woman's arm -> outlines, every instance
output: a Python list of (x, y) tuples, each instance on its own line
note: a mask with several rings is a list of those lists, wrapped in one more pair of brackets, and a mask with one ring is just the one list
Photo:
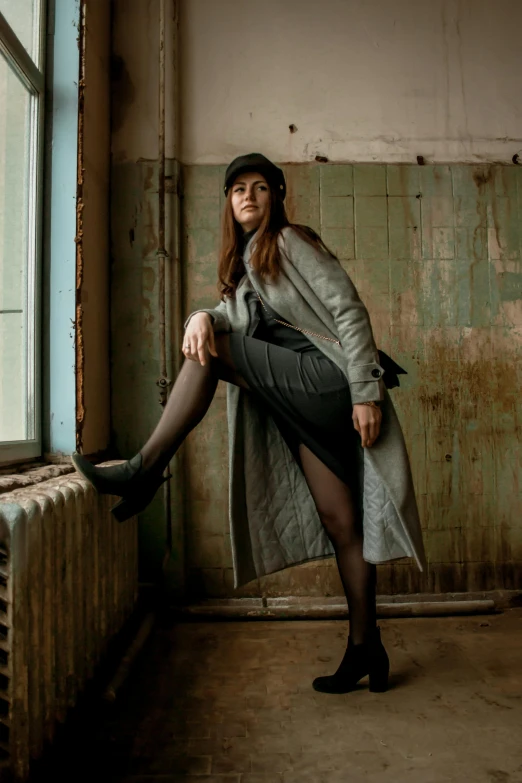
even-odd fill
[(346, 374), (349, 382), (353, 404), (382, 400), (384, 396), (383, 370), (378, 361), (378, 354), (367, 309), (362, 302), (352, 281), (339, 262), (323, 252), (317, 250), (299, 235), (295, 230), (290, 228), (283, 231), (283, 240), (284, 258), (299, 274), (333, 317), (346, 361)]
[(215, 309), (203, 309), (192, 312), (188, 317), (184, 325), (184, 329), (186, 329), (191, 318), (197, 313), (204, 312), (209, 314), (212, 320), (214, 332), (230, 332), (231, 328), (226, 309), (226, 302), (221, 301)]

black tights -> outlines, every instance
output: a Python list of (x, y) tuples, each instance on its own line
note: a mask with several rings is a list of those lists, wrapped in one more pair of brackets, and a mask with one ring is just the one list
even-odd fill
[(230, 353), (229, 340), (227, 335), (215, 334), (215, 343), (218, 360), (208, 354), (205, 366), (196, 361), (185, 359), (159, 422), (147, 442), (141, 450), (144, 469), (162, 472), (166, 467), (189, 433), (197, 426), (204, 417), (213, 399), (219, 379), (249, 389), (248, 385), (235, 371)]
[[(308, 448), (300, 444), (300, 458), (305, 477), (322, 523), (333, 546), (349, 609), (351, 638), (355, 645), (364, 642), (367, 635), (375, 626), (376, 568), (363, 560), (362, 547), (363, 539), (361, 522), (349, 487), (333, 474)], [(144, 469), (162, 472), (187, 436), (204, 417), (213, 399), (218, 381), (223, 380), (248, 390), (248, 384), (236, 371), (231, 357), (228, 336), (224, 334), (216, 334), (215, 341), (218, 358), (209, 357), (205, 366), (191, 360), (185, 360), (173, 388), (159, 423), (141, 451)]]
[(301, 462), (307, 483), (315, 503), (319, 516), (334, 549), (341, 579), (348, 604), (350, 623), (350, 635), (354, 645), (365, 642), (367, 635), (376, 626), (376, 567), (363, 560), (363, 538), (362, 525), (352, 493), (349, 487), (342, 481), (314, 454), (301, 443), (299, 450)]

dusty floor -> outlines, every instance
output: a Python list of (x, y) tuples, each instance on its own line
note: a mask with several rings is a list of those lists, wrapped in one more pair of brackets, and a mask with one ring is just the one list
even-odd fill
[(346, 623), (333, 621), (212, 623), (196, 623), (158, 629), (146, 648), (118, 700), (102, 720), (90, 726), (82, 747), (70, 747), (79, 773), (65, 776), (70, 780), (108, 781), (122, 783), (303, 783), (443, 783), (453, 781), (476, 783), (522, 783), (522, 608), (499, 615), (463, 618), (382, 620), (382, 634), (392, 662), (392, 688), (385, 694), (370, 694), (364, 684), (355, 692), (341, 697), (318, 694), (311, 689), (312, 677), (334, 671), (344, 651)]

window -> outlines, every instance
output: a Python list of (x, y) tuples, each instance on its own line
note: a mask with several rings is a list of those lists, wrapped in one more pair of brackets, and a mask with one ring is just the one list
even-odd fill
[(40, 455), (39, 308), (39, 281), (41, 245), (44, 77), (43, 71), (44, 47), (44, 0), (0, 0), (0, 463), (31, 458)]

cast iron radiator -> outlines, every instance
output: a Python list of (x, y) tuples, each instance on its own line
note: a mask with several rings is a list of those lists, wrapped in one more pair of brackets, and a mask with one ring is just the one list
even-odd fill
[(47, 744), (52, 741), (58, 723), (63, 722), (103, 656), (109, 641), (121, 628), (133, 610), (137, 595), (137, 529), (136, 518), (121, 525), (112, 518), (109, 506), (116, 501), (108, 496), (99, 496), (76, 472), (0, 496), (0, 780), (24, 781), (28, 777), (30, 761), (39, 757)]

